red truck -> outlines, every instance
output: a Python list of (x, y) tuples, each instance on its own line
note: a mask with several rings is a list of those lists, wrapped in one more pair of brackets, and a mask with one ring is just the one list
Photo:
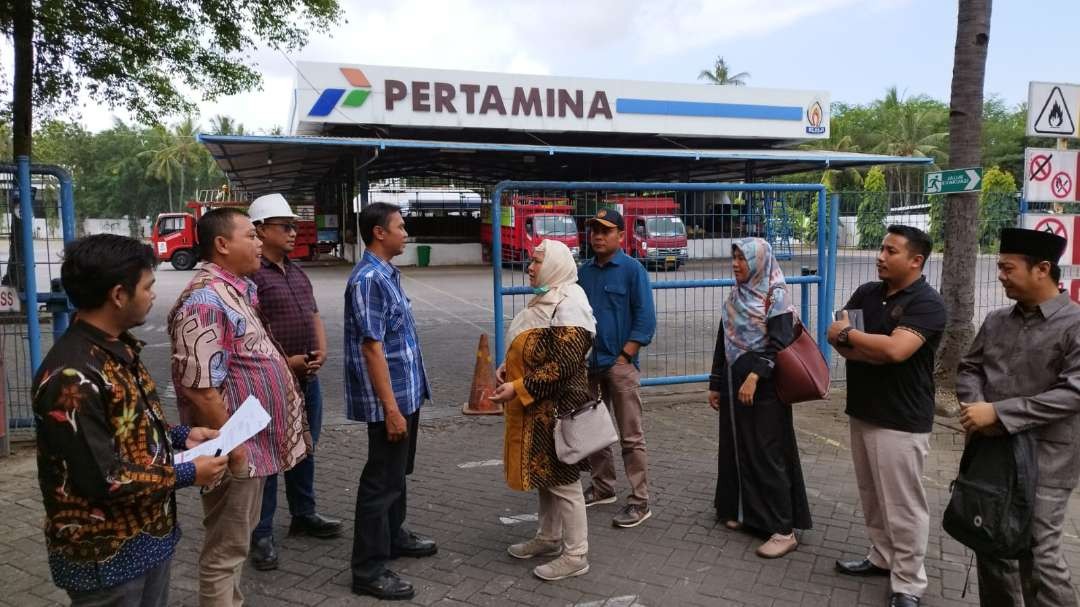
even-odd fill
[(623, 249), (626, 254), (638, 259), (644, 264), (676, 269), (688, 261), (688, 245), (686, 228), (678, 214), (679, 207), (675, 199), (667, 197), (611, 197), (604, 200), (603, 205), (614, 208), (622, 214), (626, 226)]
[[(566, 198), (518, 196), (510, 197), (509, 204), (501, 205), (501, 234), (502, 244), (501, 259), (503, 263), (525, 263), (531, 258), (534, 248), (546, 239), (555, 240), (565, 243), (577, 260), (580, 254), (580, 242), (576, 223), (572, 213), (574, 209)], [(485, 261), (492, 259), (493, 232), (490, 206), (484, 204), (481, 208), (481, 241), (483, 245)]]
[[(224, 190), (205, 190), (198, 193), (196, 199), (188, 202), (186, 206), (191, 209), (191, 213), (162, 213), (157, 216), (151, 233), (151, 243), (160, 262), (170, 262), (175, 269), (183, 271), (192, 269), (198, 261), (196, 222), (204, 213), (214, 208), (228, 206), (246, 209), (251, 201), (243, 193), (230, 193)], [(297, 223), (297, 231), (294, 250), (289, 254), (290, 259), (311, 259), (318, 255), (316, 223), (314, 219), (314, 207), (297, 207), (297, 212), (302, 218)]]

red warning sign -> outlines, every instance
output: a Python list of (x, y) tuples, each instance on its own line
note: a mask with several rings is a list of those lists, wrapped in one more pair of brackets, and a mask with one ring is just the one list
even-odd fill
[(1048, 232), (1068, 239), (1068, 232), (1064, 224), (1059, 220), (1055, 218), (1044, 218), (1035, 225), (1034, 229), (1036, 230)]
[(1040, 154), (1033, 157), (1030, 162), (1029, 179), (1035, 181), (1043, 181), (1049, 178), (1051, 174), (1051, 163), (1052, 155), (1044, 155)]
[(1024, 197), (1029, 202), (1070, 202), (1080, 200), (1080, 150), (1067, 150), (1027, 148), (1025, 152), (1024, 173)]
[(1059, 199), (1064, 199), (1072, 192), (1072, 178), (1067, 172), (1058, 172), (1053, 178), (1051, 185), (1052, 192), (1055, 197)]

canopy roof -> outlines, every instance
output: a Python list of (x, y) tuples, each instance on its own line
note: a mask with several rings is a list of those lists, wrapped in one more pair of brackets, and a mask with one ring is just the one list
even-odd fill
[[(558, 145), (497, 142), (365, 137), (218, 135), (199, 135), (199, 140), (205, 145), (233, 185), (252, 194), (279, 192), (289, 196), (311, 196), (324, 181), (345, 178), (351, 169), (365, 168), (369, 181), (407, 177), (436, 177), (490, 185), (502, 180), (677, 181), (747, 181), (806, 171), (890, 164), (930, 165), (933, 159), (817, 150), (764, 148), (694, 149), (671, 140), (666, 147), (610, 147), (599, 145)], [(596, 135), (595, 142), (603, 141), (603, 135)]]

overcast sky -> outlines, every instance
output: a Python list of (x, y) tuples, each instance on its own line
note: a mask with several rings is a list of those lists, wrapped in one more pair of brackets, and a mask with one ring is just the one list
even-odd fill
[[(254, 56), (264, 77), (263, 89), (201, 105), (204, 127), (215, 113), (232, 115), (251, 132), (286, 125), (294, 76), (290, 60), (298, 60), (694, 83), (700, 70), (711, 66), (716, 55), (723, 55), (733, 70), (751, 72), (750, 86), (828, 90), (833, 100), (860, 104), (877, 98), (893, 84), (905, 95), (926, 94), (948, 101), (956, 23), (955, 0), (549, 0), (530, 2), (507, 0), (341, 0), (346, 20), (331, 31), (313, 33), (306, 49), (288, 58), (269, 49)], [(1080, 82), (1080, 39), (1073, 31), (1080, 18), (1078, 0), (997, 0), (994, 5), (985, 91), (1015, 103), (1026, 100), (1028, 80)], [(81, 119), (92, 131), (109, 127), (114, 114), (127, 119), (124, 113), (85, 103)]]

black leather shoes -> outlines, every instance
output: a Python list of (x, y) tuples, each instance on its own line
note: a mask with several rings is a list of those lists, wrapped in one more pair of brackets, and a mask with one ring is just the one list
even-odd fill
[(888, 607), (919, 607), (920, 603), (920, 598), (912, 595), (901, 593), (893, 593), (890, 598), (888, 605)]
[(289, 535), (307, 535), (312, 537), (325, 539), (338, 537), (342, 531), (342, 522), (338, 520), (325, 517), (318, 514), (311, 514), (302, 516), (294, 516), (290, 524)]
[(437, 546), (434, 540), (419, 535), (412, 532), (408, 532), (408, 542), (401, 545), (391, 546), (391, 558), (406, 557), (410, 557), (417, 558), (431, 556), (437, 554)]
[(278, 568), (278, 556), (274, 545), (272, 536), (267, 536), (253, 539), (250, 548), (250, 555), (253, 565), (256, 570), (263, 571), (273, 570)]
[(868, 557), (863, 559), (844, 561), (838, 560), (835, 564), (836, 571), (842, 574), (858, 576), (887, 576), (891, 574), (890, 570), (878, 567), (869, 561)]
[(354, 580), (352, 584), (352, 593), (360, 595), (369, 595), (381, 600), (407, 600), (413, 598), (415, 594), (413, 587), (410, 583), (399, 578), (394, 572), (387, 570), (373, 580), (365, 582)]

